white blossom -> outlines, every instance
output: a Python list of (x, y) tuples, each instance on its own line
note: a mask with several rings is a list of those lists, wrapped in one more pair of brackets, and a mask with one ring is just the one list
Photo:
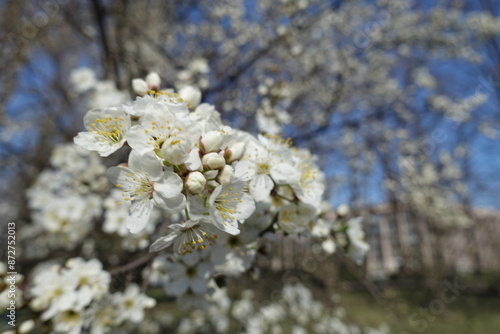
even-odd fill
[(357, 217), (355, 218), (351, 218), (347, 223), (348, 226), (347, 235), (349, 239), (349, 247), (348, 251), (351, 258), (358, 263), (361, 263), (366, 253), (369, 249), (369, 246), (364, 239), (364, 233), (362, 225), (363, 217)]
[(152, 153), (142, 155), (136, 151), (132, 151), (130, 155), (128, 167), (111, 167), (107, 172), (108, 178), (119, 188), (124, 192), (124, 201), (131, 201), (131, 205), (129, 211), (126, 224), (132, 233), (136, 233), (142, 230), (147, 223), (153, 209), (153, 203), (156, 203), (161, 208), (170, 212), (177, 212), (183, 209), (185, 205), (185, 197), (181, 192), (183, 187), (183, 183), (180, 177), (172, 171), (163, 171), (161, 164)]

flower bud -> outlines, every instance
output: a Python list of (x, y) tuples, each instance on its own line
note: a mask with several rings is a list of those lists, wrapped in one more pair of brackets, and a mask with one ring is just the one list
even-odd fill
[(211, 188), (215, 188), (219, 186), (220, 186), (220, 184), (214, 180), (209, 181), (207, 182), (207, 186)]
[(207, 154), (203, 156), (202, 161), (203, 165), (208, 169), (219, 169), (223, 168), (226, 164), (224, 157), (214, 152)]
[(228, 163), (231, 163), (242, 158), (245, 152), (245, 147), (246, 149), (245, 143), (241, 142), (237, 142), (230, 147), (225, 150), (224, 155), (225, 158)]
[(190, 86), (186, 86), (181, 89), (180, 89), (178, 93), (181, 98), (185, 101), (189, 103), (193, 108), (199, 105), (201, 101), (201, 91), (196, 87)]
[(150, 89), (158, 90), (160, 89), (161, 81), (160, 77), (159, 76), (156, 72), (152, 72), (147, 75), (145, 80)]
[(203, 174), (197, 171), (189, 173), (189, 174), (186, 179), (185, 184), (186, 187), (191, 193), (196, 194), (200, 193), (204, 190), (206, 183), (206, 179)]
[(30, 332), (35, 328), (35, 324), (34, 320), (30, 319), (23, 322), (19, 327), (19, 333), (25, 334)]
[(137, 78), (132, 80), (132, 86), (135, 93), (141, 96), (143, 96), (147, 91), (148, 93), (149, 89), (147, 82), (142, 79)]
[(201, 137), (200, 141), (200, 145), (201, 147), (204, 152), (217, 152), (219, 151), (223, 141), (223, 136), (221, 132), (217, 131), (210, 131)]
[(336, 210), (338, 215), (342, 217), (348, 215), (350, 212), (349, 206), (345, 204), (342, 204), (338, 206)]
[(226, 185), (231, 183), (233, 178), (234, 172), (234, 168), (229, 165), (225, 165), (221, 171), (219, 173), (217, 181), (222, 185)]
[(189, 153), (193, 145), (189, 139), (178, 137), (169, 137), (163, 144), (161, 149), (162, 157), (171, 164), (176, 165), (182, 164), (186, 162), (190, 157)]
[(333, 240), (329, 239), (328, 239), (324, 241), (323, 241), (321, 245), (321, 246), (325, 253), (329, 254), (333, 254), (335, 252), (336, 246)]

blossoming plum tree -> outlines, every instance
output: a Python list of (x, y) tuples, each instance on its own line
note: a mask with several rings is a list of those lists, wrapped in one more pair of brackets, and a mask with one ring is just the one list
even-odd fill
[[(498, 52), (496, 37), (500, 34), (500, 20), (490, 13), (471, 11), (457, 3), (423, 9), (425, 2), (390, 0), (373, 1), (261, 0), (250, 6), (246, 1), (219, 0), (198, 2), (94, 2), (32, 4), (27, 1), (13, 2), (0, 10), (7, 33), (3, 39), (0, 101), (8, 110), (0, 115), (2, 171), (2, 215), (19, 222), (25, 268), (40, 264), (24, 278), (21, 299), (34, 322), (34, 332), (51, 331), (58, 333), (132, 331), (154, 307), (149, 286), (160, 286), (183, 307), (209, 305), (205, 313), (193, 312), (181, 323), (179, 332), (196, 332), (197, 324), (210, 322), (223, 333), (228, 311), (250, 332), (278, 330), (280, 321), (287, 318), (287, 306), (294, 306), (296, 332), (307, 327), (300, 314), (320, 324), (313, 330), (327, 332), (329, 328), (346, 329), (336, 316), (319, 316), (318, 306), (308, 307), (284, 299), (264, 309), (269, 315), (263, 318), (249, 291), (230, 306), (225, 290), (214, 282), (223, 275), (237, 277), (255, 266), (255, 257), (281, 234), (314, 236), (328, 254), (342, 249), (358, 261), (368, 249), (359, 219), (328, 220), (323, 218), (325, 190), (347, 188), (351, 204), (358, 208), (367, 203), (366, 184), (378, 179), (387, 200), (402, 200), (440, 229), (469, 224), (466, 205), (472, 198), (466, 188), (487, 175), (470, 169), (472, 136), (496, 137), (498, 128), (497, 90), (498, 75), (485, 60)], [(465, 75), (459, 79), (441, 70), (446, 62)], [(290, 135), (299, 148), (280, 137)], [(487, 73), (488, 83), (477, 80)], [(7, 271), (1, 268), (0, 275), (5, 280)], [(171, 89), (162, 88), (162, 77)], [(79, 68), (83, 63), (97, 70)], [(493, 189), (494, 181), (482, 185)], [(3, 289), (0, 300), (7, 301)]]

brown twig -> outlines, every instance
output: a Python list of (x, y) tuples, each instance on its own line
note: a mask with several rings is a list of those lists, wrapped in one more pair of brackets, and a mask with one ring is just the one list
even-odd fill
[(118, 275), (118, 274), (132, 270), (152, 260), (157, 254), (155, 253), (149, 253), (125, 265), (116, 268), (111, 270), (110, 273), (113, 275)]

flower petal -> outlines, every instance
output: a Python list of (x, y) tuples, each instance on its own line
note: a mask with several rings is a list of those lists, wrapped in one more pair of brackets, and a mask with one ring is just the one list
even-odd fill
[(255, 203), (251, 196), (247, 195), (249, 194), (243, 193), (242, 196), (238, 205), (235, 212), (235, 218), (238, 220), (243, 220), (251, 216), (252, 214), (255, 210)]
[(186, 166), (190, 171), (201, 170), (202, 164), (199, 154), (199, 150), (194, 148), (189, 152), (189, 158), (185, 161)]
[(179, 278), (177, 279), (172, 281), (170, 284), (166, 285), (168, 291), (167, 292), (175, 296), (180, 296), (184, 294), (187, 291), (188, 287), (188, 282), (183, 278)]
[(194, 278), (190, 280), (190, 286), (193, 292), (197, 294), (201, 294), (205, 292), (207, 290), (208, 284), (207, 280), (201, 277), (194, 277)]
[(214, 218), (212, 222), (218, 228), (223, 231), (232, 235), (238, 235), (240, 232), (237, 221), (235, 220), (224, 219), (221, 213), (216, 209), (211, 209), (211, 214)]
[(172, 245), (175, 240), (179, 235), (179, 233), (175, 231), (171, 233), (158, 239), (150, 246), (149, 251), (151, 252), (155, 252), (163, 249)]
[(156, 190), (153, 194), (153, 199), (156, 204), (161, 208), (169, 213), (177, 213), (184, 209), (186, 205), (186, 199), (184, 195), (180, 193), (173, 197), (164, 197), (159, 193)]
[(255, 164), (245, 160), (241, 160), (236, 164), (235, 169), (235, 177), (240, 179), (244, 181), (248, 181), (254, 177), (256, 173), (255, 166)]
[(155, 142), (151, 140), (151, 136), (146, 133), (146, 129), (140, 125), (133, 125), (126, 134), (125, 137), (128, 143), (133, 150), (136, 150), (143, 154), (147, 152), (153, 151), (155, 147)]
[(272, 166), (270, 174), (274, 181), (278, 184), (292, 184), (298, 182), (300, 179), (300, 173), (294, 167), (287, 163), (281, 163), (274, 166)]
[(168, 171), (163, 172), (164, 177), (161, 182), (156, 182), (154, 185), (155, 192), (160, 196), (166, 198), (170, 198), (176, 196), (181, 192), (183, 188), (183, 184), (182, 180), (176, 173)]
[(117, 167), (111, 167), (106, 171), (106, 175), (110, 181), (111, 182), (116, 185), (117, 184), (122, 184), (124, 183), (126, 178), (127, 178), (127, 174), (131, 173), (131, 169), (119, 166)]
[(130, 232), (134, 234), (139, 232), (144, 229), (148, 222), (150, 216), (153, 209), (153, 202), (147, 199), (143, 200), (133, 201), (129, 210), (129, 214), (126, 220), (126, 225)]
[(157, 158), (153, 152), (140, 153), (140, 152), (136, 150), (132, 150), (129, 156), (128, 164), (130, 169), (134, 171), (140, 171), (147, 175), (148, 178), (154, 181), (161, 179), (163, 169), (161, 163)]
[(256, 201), (262, 201), (267, 199), (270, 195), (271, 191), (274, 187), (274, 183), (270, 177), (266, 174), (258, 174), (249, 182), (249, 188), (250, 192), (255, 200)]

